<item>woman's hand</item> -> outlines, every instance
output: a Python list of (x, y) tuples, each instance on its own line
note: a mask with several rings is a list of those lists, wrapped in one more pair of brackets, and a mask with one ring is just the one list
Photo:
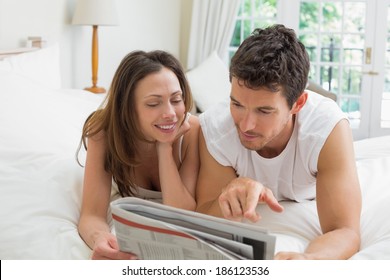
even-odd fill
[(190, 125), (189, 120), (191, 115), (188, 111), (186, 115), (186, 116), (182, 122), (174, 137), (169, 141), (165, 142), (160, 142), (162, 141), (157, 140), (156, 145), (158, 150), (164, 147), (170, 146), (171, 147), (174, 142), (190, 130)]
[(276, 260), (309, 260), (314, 259), (309, 255), (305, 253), (289, 252), (280, 252), (276, 254), (274, 258)]
[(104, 233), (95, 240), (95, 245), (93, 249), (92, 256), (91, 258), (94, 260), (135, 260), (139, 258), (136, 255), (120, 251), (117, 241), (116, 236), (110, 233)]
[(176, 135), (175, 140), (179, 138), (183, 135), (190, 130), (190, 125), (189, 120), (191, 116), (191, 113), (187, 112), (185, 117)]

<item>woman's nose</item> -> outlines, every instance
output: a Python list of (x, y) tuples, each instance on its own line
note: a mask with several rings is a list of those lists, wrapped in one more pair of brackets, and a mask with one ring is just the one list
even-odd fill
[(168, 105), (164, 106), (162, 117), (165, 118), (171, 118), (175, 116), (176, 114), (174, 108), (171, 104), (166, 104)]

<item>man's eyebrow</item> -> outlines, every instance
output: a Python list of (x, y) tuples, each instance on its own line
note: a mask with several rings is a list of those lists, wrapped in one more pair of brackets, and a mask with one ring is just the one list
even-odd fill
[[(260, 110), (274, 111), (277, 109), (271, 106), (261, 106), (256, 108), (256, 109)], [(232, 96), (230, 96), (230, 99), (234, 102), (239, 103), (237, 104), (242, 104)]]
[(235, 102), (240, 103), (240, 102), (236, 100), (233, 96), (230, 95), (230, 99)]
[(260, 107), (256, 108), (259, 110), (276, 111), (275, 110), (277, 109), (271, 106), (262, 106)]

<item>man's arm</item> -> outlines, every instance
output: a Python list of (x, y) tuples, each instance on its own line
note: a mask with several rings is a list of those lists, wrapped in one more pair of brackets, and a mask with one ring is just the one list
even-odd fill
[(311, 241), (304, 254), (302, 255), (294, 253), (284, 252), (277, 254), (276, 258), (281, 259), (298, 258), (321, 259), (348, 259), (359, 250), (360, 244), (360, 230), (361, 196), (360, 187), (355, 163), (352, 136), (347, 120), (342, 120), (335, 127), (325, 143), (320, 153), (318, 163), (317, 185), (316, 189), (317, 193), (317, 207), (320, 224), (324, 234)]
[(216, 161), (210, 154), (207, 149), (204, 137), (200, 130), (199, 141), (200, 163), (200, 168), (197, 186), (197, 211), (211, 215), (222, 217), (232, 220), (240, 221), (245, 218), (255, 222), (261, 217), (256, 212), (256, 207), (259, 202), (266, 202), (272, 210), (279, 212), (283, 211), (283, 207), (278, 202), (273, 195), (270, 189), (264, 187), (261, 183), (249, 178), (243, 177), (237, 177), (235, 170), (229, 166), (223, 166)]
[(197, 207), (196, 211), (215, 216), (223, 217), (219, 204), (218, 199), (224, 187), (231, 181), (237, 177), (235, 171), (232, 167), (227, 167), (220, 164), (209, 154), (202, 131), (201, 129), (199, 132), (199, 145), (200, 167), (197, 183), (196, 192)]

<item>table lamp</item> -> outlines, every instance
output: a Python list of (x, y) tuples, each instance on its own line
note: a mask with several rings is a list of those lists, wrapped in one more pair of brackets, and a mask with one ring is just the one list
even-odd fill
[(115, 0), (78, 0), (72, 22), (72, 24), (77, 25), (90, 25), (93, 27), (92, 42), (92, 86), (84, 89), (96, 93), (104, 93), (107, 91), (102, 87), (97, 86), (98, 76), (98, 26), (103, 25), (118, 25), (118, 18), (115, 4)]

